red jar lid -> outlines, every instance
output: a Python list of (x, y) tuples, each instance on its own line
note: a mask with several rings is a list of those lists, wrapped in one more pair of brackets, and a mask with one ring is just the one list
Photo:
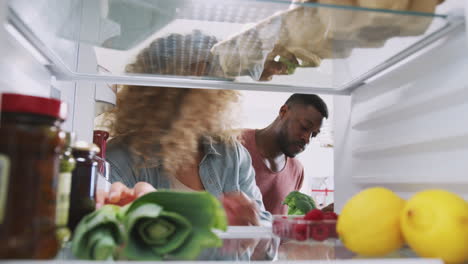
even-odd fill
[(67, 112), (67, 108), (66, 103), (56, 99), (33, 96), (19, 94), (9, 93), (3, 93), (1, 97), (1, 111), (4, 112), (29, 113), (50, 116), (58, 119), (65, 120)]

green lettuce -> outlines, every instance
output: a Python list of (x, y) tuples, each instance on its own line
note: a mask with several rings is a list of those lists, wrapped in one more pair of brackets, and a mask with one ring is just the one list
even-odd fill
[(285, 198), (283, 202), (283, 204), (287, 205), (288, 207), (288, 215), (303, 215), (310, 211), (311, 210), (316, 208), (315, 202), (313, 200), (310, 196), (297, 191), (291, 191)]
[(224, 210), (218, 200), (208, 192), (183, 192), (159, 191), (144, 195), (127, 207), (123, 217), (128, 240), (122, 253), (126, 258), (136, 260), (155, 260), (168, 259), (187, 260), (194, 259), (206, 248), (221, 247), (222, 241), (212, 231), (212, 229), (227, 230), (227, 222)]
[(221, 203), (212, 195), (206, 192), (186, 192), (158, 191), (144, 195), (125, 207), (107, 205), (83, 218), (77, 227), (73, 240), (72, 251), (75, 256), (81, 259), (99, 259), (99, 260), (116, 258), (136, 260), (164, 260), (168, 259), (181, 260), (195, 260), (204, 249), (222, 246), (222, 240), (214, 233), (212, 229), (227, 230), (227, 219)]
[(74, 233), (72, 247), (72, 252), (77, 258), (84, 259), (104, 260), (113, 259), (114, 253), (116, 249), (124, 240), (124, 234), (119, 220), (120, 210), (120, 206), (106, 205), (99, 210), (85, 216), (76, 228)]

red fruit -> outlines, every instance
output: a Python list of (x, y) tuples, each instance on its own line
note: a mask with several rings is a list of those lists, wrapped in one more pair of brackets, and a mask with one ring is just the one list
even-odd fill
[(284, 237), (286, 232), (286, 228), (284, 223), (275, 220), (272, 225), (273, 233), (281, 237)]
[(326, 220), (336, 220), (338, 219), (338, 215), (336, 213), (329, 211), (327, 213), (326, 211), (323, 215), (323, 219)]
[(324, 223), (328, 229), (329, 235), (329, 237), (335, 238), (339, 238), (338, 237), (336, 230), (336, 221), (332, 221), (334, 222), (328, 222)]
[(293, 238), (299, 241), (303, 241), (307, 239), (307, 233), (308, 225), (306, 224), (294, 224), (293, 227), (293, 231), (292, 238)]
[(310, 237), (317, 241), (322, 241), (328, 238), (329, 234), (329, 229), (326, 224), (313, 224), (311, 227)]
[(316, 221), (322, 221), (324, 216), (322, 211), (318, 209), (314, 209), (310, 211), (305, 215), (304, 219), (309, 220)]

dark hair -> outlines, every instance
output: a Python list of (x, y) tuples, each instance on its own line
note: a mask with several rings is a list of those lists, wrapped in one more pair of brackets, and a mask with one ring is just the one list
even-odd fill
[(285, 103), (287, 105), (290, 107), (296, 105), (302, 105), (306, 106), (309, 105), (313, 106), (316, 110), (320, 112), (323, 117), (328, 118), (328, 109), (324, 101), (318, 96), (314, 94), (297, 94), (297, 93), (290, 96)]

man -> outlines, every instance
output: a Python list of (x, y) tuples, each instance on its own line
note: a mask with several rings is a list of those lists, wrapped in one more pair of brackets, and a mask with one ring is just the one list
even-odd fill
[(293, 94), (280, 109), (278, 117), (266, 128), (256, 130), (252, 129), (247, 129), (242, 132), (243, 145), (247, 148), (251, 156), (256, 175), (256, 182), (260, 189), (266, 210), (273, 214), (287, 214), (287, 207), (281, 203), (289, 192), (300, 189), (304, 178), (304, 169), (301, 163), (295, 157), (298, 153), (304, 151), (310, 140), (319, 134), (323, 118), (328, 118), (328, 110), (324, 101), (316, 95), (312, 94)]

